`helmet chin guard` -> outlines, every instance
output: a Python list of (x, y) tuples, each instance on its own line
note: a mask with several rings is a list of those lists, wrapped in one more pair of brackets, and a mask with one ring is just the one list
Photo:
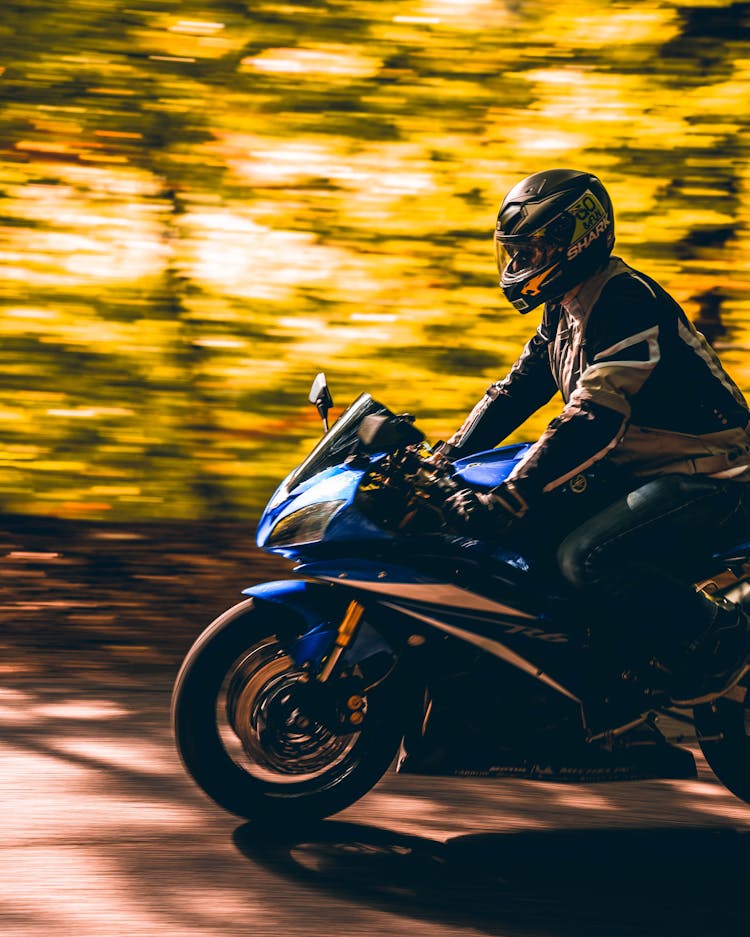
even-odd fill
[(509, 191), (499, 209), (495, 234), (495, 245), (501, 287), (507, 299), (523, 314), (543, 303), (561, 296), (605, 265), (614, 245), (614, 222), (611, 199), (597, 176), (574, 170), (557, 169), (535, 173), (520, 182)]

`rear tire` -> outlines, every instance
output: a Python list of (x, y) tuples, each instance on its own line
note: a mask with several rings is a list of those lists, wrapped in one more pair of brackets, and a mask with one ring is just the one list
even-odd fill
[(743, 801), (750, 804), (750, 692), (745, 685), (747, 678), (726, 697), (722, 697), (709, 704), (695, 707), (694, 716), (700, 747), (709, 765), (724, 786)]
[[(366, 695), (366, 717), (360, 731), (338, 736), (305, 715), (295, 703), (294, 690), (303, 672), (285, 652), (275, 633), (287, 616), (283, 607), (258, 605), (251, 598), (231, 608), (213, 622), (190, 649), (176, 679), (172, 700), (172, 724), (176, 744), (186, 769), (202, 790), (221, 807), (243, 818), (279, 822), (320, 819), (346, 808), (372, 788), (392, 763), (402, 738), (400, 695), (395, 673)], [(301, 622), (297, 633), (308, 630)]]

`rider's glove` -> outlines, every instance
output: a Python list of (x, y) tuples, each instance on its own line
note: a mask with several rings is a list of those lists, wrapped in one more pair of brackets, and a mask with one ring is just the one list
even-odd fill
[(438, 441), (434, 446), (427, 460), (429, 462), (437, 465), (446, 466), (452, 462), (451, 458), (451, 454), (455, 447), (449, 443), (444, 441)]
[(483, 492), (468, 488), (463, 488), (453, 494), (444, 502), (443, 513), (447, 526), (456, 532), (466, 536), (495, 539), (514, 521), (523, 517), (528, 509), (527, 503), (510, 483), (505, 483), (488, 492)]

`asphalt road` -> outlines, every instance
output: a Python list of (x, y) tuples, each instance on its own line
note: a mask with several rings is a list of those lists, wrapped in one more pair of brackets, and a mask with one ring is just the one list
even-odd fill
[(0, 526), (0, 612), (3, 626), (0, 701), (0, 933), (5, 937), (251, 937), (355, 935), (474, 935), (596, 937), (748, 934), (747, 875), (750, 856), (750, 809), (718, 785), (704, 764), (698, 780), (559, 786), (534, 782), (414, 778), (389, 774), (365, 799), (334, 818), (276, 838), (214, 807), (184, 775), (172, 745), (168, 724), (169, 691), (180, 657), (201, 626), (236, 599), (241, 585), (285, 572), (255, 556), (250, 570), (242, 531), (187, 531), (181, 528), (139, 530), (46, 524), (7, 519)]

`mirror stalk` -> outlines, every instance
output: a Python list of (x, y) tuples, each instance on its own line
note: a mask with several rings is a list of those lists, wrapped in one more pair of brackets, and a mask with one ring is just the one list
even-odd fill
[(322, 420), (325, 434), (329, 431), (328, 414), (330, 409), (333, 405), (333, 400), (327, 385), (326, 377), (324, 372), (319, 372), (313, 382), (308, 398), (310, 402), (314, 404)]

